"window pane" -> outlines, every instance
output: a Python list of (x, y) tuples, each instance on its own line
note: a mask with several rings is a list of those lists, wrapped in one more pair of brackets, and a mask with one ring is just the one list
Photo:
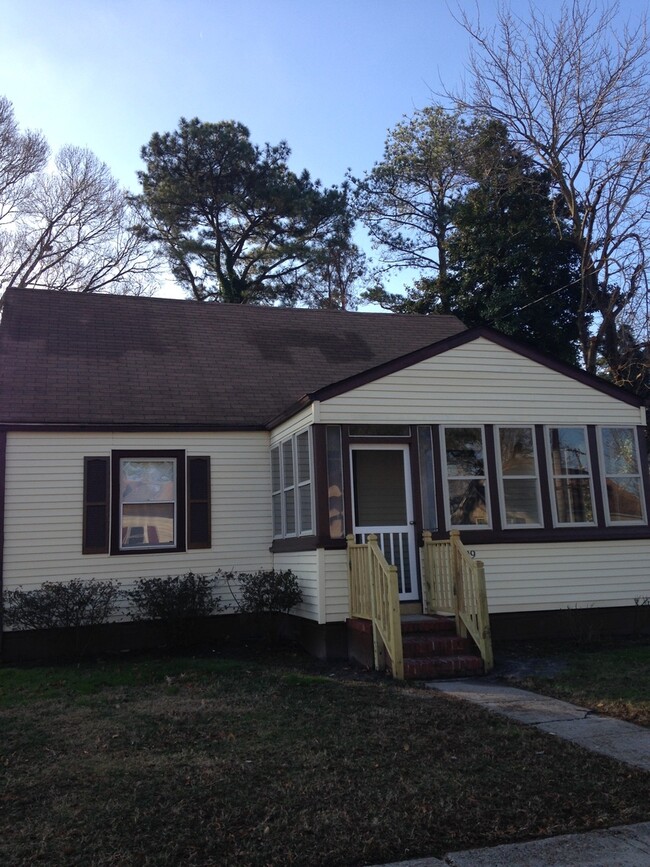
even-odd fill
[(275, 537), (282, 536), (282, 508), (281, 504), (282, 500), (281, 493), (273, 494), (272, 500), (273, 510), (273, 536)]
[(299, 505), (300, 532), (305, 533), (312, 530), (311, 492), (311, 484), (303, 484), (298, 488)]
[(615, 475), (638, 474), (638, 468), (634, 430), (630, 428), (603, 428), (601, 432), (605, 469), (605, 475)]
[(535, 455), (531, 428), (501, 428), (499, 432), (500, 442), (502, 472), (504, 476), (536, 476)]
[(611, 521), (624, 521), (641, 520), (643, 516), (641, 501), (641, 492), (640, 479), (636, 477), (616, 477), (608, 479), (606, 483), (608, 504)]
[(310, 480), (310, 465), (309, 442), (309, 436), (308, 431), (300, 434), (296, 437), (297, 457), (298, 483)]
[(292, 489), (285, 492), (285, 509), (286, 533), (292, 535), (296, 533), (295, 504), (295, 498), (294, 489)]
[(541, 523), (537, 496), (537, 479), (511, 479), (503, 479), (506, 520), (507, 525), (537, 524)]
[(283, 482), (285, 488), (293, 486), (294, 482), (293, 459), (293, 454), (292, 441), (288, 440), (282, 444), (283, 462), (283, 471), (284, 475)]
[(481, 428), (451, 428), (445, 430), (445, 437), (448, 477), (469, 476), (484, 476), (484, 461)]
[(554, 428), (549, 431), (550, 436), (552, 468), (554, 475), (565, 474), (570, 475), (589, 475), (589, 461), (584, 428)]
[(280, 476), (280, 462), (279, 447), (274, 447), (271, 452), (272, 489), (273, 493), (281, 489)]
[(148, 461), (128, 460), (120, 460), (120, 479), (121, 503), (164, 502), (174, 502), (176, 490), (175, 473), (175, 460), (152, 460)]
[(450, 517), (452, 526), (477, 525), (488, 525), (488, 520), (484, 480), (463, 481), (459, 480), (449, 480)]
[(591, 499), (589, 479), (562, 478), (555, 480), (555, 490), (558, 518), (559, 523), (593, 523), (593, 511)]
[(343, 476), (342, 461), (341, 430), (339, 426), (327, 426), (326, 431), (327, 463), (329, 526), (330, 537), (334, 539), (343, 538), (345, 530), (344, 523)]
[(140, 503), (138, 504), (125, 504), (122, 508), (122, 548), (135, 547), (157, 546), (169, 544), (174, 544), (174, 503)]

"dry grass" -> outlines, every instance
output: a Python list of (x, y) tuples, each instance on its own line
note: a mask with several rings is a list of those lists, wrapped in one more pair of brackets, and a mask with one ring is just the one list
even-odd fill
[(145, 661), (82, 667), (0, 670), (1, 768), (0, 863), (15, 865), (344, 865), (367, 864), (650, 819), (650, 776), (436, 694), (403, 689), (382, 681), (345, 680), (313, 674), (307, 662), (297, 656), (279, 661), (196, 659)]

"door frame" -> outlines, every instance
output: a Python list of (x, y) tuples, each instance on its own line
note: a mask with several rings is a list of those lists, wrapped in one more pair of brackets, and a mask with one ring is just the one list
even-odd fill
[(415, 507), (411, 471), (411, 462), (410, 445), (406, 443), (356, 443), (349, 442), (350, 499), (352, 531), (355, 537), (361, 534), (376, 533), (381, 541), (381, 533), (395, 532), (394, 526), (377, 527), (361, 529), (357, 526), (356, 503), (356, 483), (353, 451), (398, 451), (402, 453), (403, 459), (404, 491), (406, 510), (406, 527), (410, 566), (411, 591), (399, 593), (400, 602), (412, 602), (420, 600), (419, 571), (419, 550), (416, 544), (415, 525)]

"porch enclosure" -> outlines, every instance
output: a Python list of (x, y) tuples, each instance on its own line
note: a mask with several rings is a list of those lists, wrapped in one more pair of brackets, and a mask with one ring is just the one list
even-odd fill
[[(433, 542), (430, 533), (424, 533), (423, 578), (423, 613), (454, 615), (459, 636), (472, 638), (480, 652), (486, 673), (493, 668), (493, 659), (483, 562), (472, 559), (461, 544), (459, 531), (452, 531), (448, 540)], [(372, 621), (374, 662), (376, 669), (380, 667), (384, 649), (390, 658), (393, 677), (403, 679), (404, 674), (399, 592), (398, 568), (389, 564), (378, 545), (376, 534), (370, 534), (365, 542), (357, 542), (352, 534), (347, 537), (350, 592), (350, 617), (366, 619)]]

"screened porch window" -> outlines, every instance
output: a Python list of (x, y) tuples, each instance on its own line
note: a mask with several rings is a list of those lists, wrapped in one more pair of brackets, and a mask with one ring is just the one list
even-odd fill
[(555, 518), (558, 526), (575, 525), (591, 525), (595, 523), (589, 450), (587, 442), (586, 429), (582, 427), (553, 427), (548, 429), (549, 466), (554, 497)]
[(633, 427), (604, 427), (599, 430), (605, 489), (605, 505), (608, 522), (614, 524), (636, 523), (644, 521), (644, 510), (642, 500), (642, 487), (636, 435)]
[(176, 499), (177, 491), (175, 459), (152, 459), (146, 460), (120, 459), (120, 549), (175, 547), (176, 543)]
[(313, 503), (310, 438), (309, 431), (304, 431), (271, 448), (272, 513), (273, 517), (273, 537), (280, 538), (313, 534)]
[(444, 431), (443, 445), (445, 460), (448, 515), (449, 524), (453, 528), (465, 528), (486, 527), (490, 526), (489, 505), (487, 495), (485, 453), (483, 431), (482, 427), (446, 427)]
[(498, 431), (498, 464), (500, 472), (501, 512), (504, 526), (515, 528), (537, 526), (542, 526), (538, 468), (533, 427), (500, 427)]

